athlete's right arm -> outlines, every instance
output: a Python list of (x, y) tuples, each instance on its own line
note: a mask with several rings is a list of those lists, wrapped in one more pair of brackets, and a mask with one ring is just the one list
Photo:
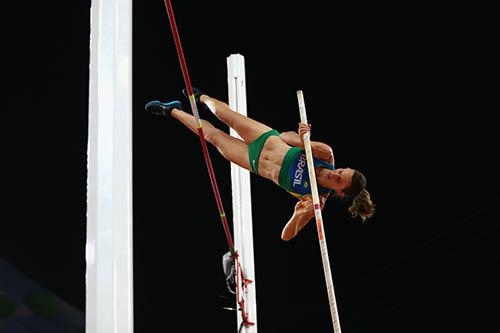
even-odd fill
[[(299, 125), (299, 130), (300, 134), (297, 132), (292, 131), (282, 132), (280, 135), (281, 140), (290, 145), (304, 149), (304, 144), (302, 139), (304, 133), (311, 129), (308, 125), (301, 123)], [(329, 163), (334, 164), (333, 150), (330, 146), (324, 143), (316, 141), (311, 141), (311, 149), (314, 157), (318, 158), (324, 161), (328, 161)]]
[(298, 133), (293, 131), (289, 131), (285, 132), (282, 132), (280, 135), (281, 140), (288, 144), (292, 146), (303, 148), (303, 144), (300, 139), (300, 137)]

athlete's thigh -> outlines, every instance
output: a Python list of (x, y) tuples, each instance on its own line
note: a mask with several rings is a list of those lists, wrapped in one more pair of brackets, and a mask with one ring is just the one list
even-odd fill
[(262, 123), (241, 114), (232, 110), (228, 107), (224, 108), (221, 108), (216, 115), (229, 126), (235, 130), (239, 135), (246, 143), (250, 143), (256, 139), (261, 135), (271, 130), (272, 128)]
[(250, 171), (250, 167), (248, 155), (248, 146), (245, 142), (240, 139), (234, 137), (224, 132), (219, 130), (216, 134), (214, 134), (210, 141), (219, 151), (226, 159)]

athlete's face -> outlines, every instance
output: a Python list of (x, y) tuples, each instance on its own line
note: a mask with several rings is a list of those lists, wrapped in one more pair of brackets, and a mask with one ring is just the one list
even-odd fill
[(351, 187), (352, 177), (354, 173), (354, 170), (350, 168), (339, 168), (335, 170), (332, 170), (329, 178), (331, 181), (331, 188), (335, 190), (337, 194), (341, 197), (345, 197), (344, 189)]

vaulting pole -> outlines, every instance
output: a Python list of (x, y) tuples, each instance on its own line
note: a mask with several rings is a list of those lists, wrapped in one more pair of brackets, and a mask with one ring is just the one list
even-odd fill
[[(326, 240), (324, 234), (324, 230), (321, 210), (321, 206), (319, 198), (316, 179), (310, 137), (310, 132), (304, 133), (304, 146), (305, 148), (311, 188), (312, 194), (313, 204), (320, 247), (326, 283), (331, 314), (335, 333), (341, 333), (341, 329), (338, 315), (333, 282), (331, 272)], [(306, 109), (302, 90), (298, 90), (297, 95), (300, 114), (301, 122), (307, 124)]]
[(232, 257), (235, 262), (235, 267), (238, 273), (236, 277), (237, 281), (237, 301), (241, 308), (243, 321), (242, 325), (247, 327), (255, 324), (249, 321), (244, 298), (240, 296), (239, 292), (246, 290), (246, 286), (248, 282), (244, 274), (241, 270), (239, 256), (235, 249), (226, 215), (223, 207), (221, 198), (206, 143), (201, 120), (199, 114), (189, 75), (175, 19), (172, 5), (170, 0), (164, 1), (169, 19), (171, 29), (177, 52), (191, 107), (196, 123), (197, 129), (205, 160), (220, 216)]
[(189, 98), (191, 108), (197, 124), (198, 134), (209, 175), (221, 219), (232, 256), (236, 256), (230, 230), (224, 210), (221, 198), (206, 143), (202, 125), (196, 103), (187, 66), (176, 23), (171, 2), (170, 0), (164, 0), (168, 15), (172, 33), (176, 48), (186, 88)]

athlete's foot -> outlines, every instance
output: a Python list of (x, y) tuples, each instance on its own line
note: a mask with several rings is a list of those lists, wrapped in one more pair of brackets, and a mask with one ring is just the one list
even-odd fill
[(156, 100), (148, 102), (145, 106), (145, 109), (153, 114), (158, 115), (165, 116), (169, 114), (175, 109), (182, 109), (182, 104), (181, 102), (176, 100), (164, 103)]
[[(200, 89), (193, 87), (192, 88), (193, 94), (197, 103), (200, 103), (200, 96), (204, 94), (203, 93)], [(182, 93), (186, 98), (189, 98), (189, 96), (186, 88), (183, 88)]]
[[(206, 111), (209, 111), (215, 114), (215, 108), (213, 108), (210, 102), (207, 103), (207, 100), (208, 96), (203, 93), (200, 89), (193, 87), (192, 88), (194, 97), (197, 104), (197, 106)], [(182, 91), (182, 93), (185, 97), (189, 99), (189, 96), (185, 87)]]

